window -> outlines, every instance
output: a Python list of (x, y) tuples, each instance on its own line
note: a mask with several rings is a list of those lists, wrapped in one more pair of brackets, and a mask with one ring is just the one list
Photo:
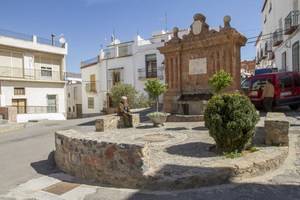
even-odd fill
[(57, 101), (56, 103), (57, 99), (57, 96), (55, 95), (47, 95), (47, 106), (48, 104), (47, 108), (47, 112), (50, 113), (56, 113), (57, 111), (57, 107), (56, 109)]
[(73, 106), (73, 112), (75, 112), (75, 106)]
[(267, 21), (267, 15), (265, 15), (264, 18), (264, 23), (268, 22)]
[(90, 75), (90, 91), (92, 92), (96, 92), (96, 78), (95, 74), (91, 74), (93, 75)]
[(156, 54), (149, 54), (151, 55), (146, 55), (146, 78), (157, 78), (157, 61)]
[(287, 60), (287, 55), (286, 51), (282, 53), (282, 69), (283, 71), (287, 71), (287, 62), (286, 58)]
[(71, 112), (71, 107), (70, 108), (69, 106), (68, 111)]
[(113, 85), (113, 86), (121, 82), (121, 72), (119, 71), (113, 71), (112, 75)]
[(256, 91), (262, 89), (264, 88), (262, 87), (264, 87), (266, 83), (266, 79), (265, 78), (263, 79), (257, 79), (252, 82), (252, 85), (251, 90)]
[(296, 74), (294, 76), (294, 84), (296, 87), (300, 87), (300, 75)]
[(272, 2), (270, 2), (269, 7), (269, 14), (272, 10)]
[(293, 44), (292, 49), (292, 59), (293, 67), (293, 71), (299, 72), (299, 63), (300, 65), (299, 55), (300, 51), (299, 53), (299, 42), (297, 42)]
[(282, 76), (284, 77), (280, 77), (280, 87), (283, 89), (287, 88), (291, 88), (293, 85), (293, 78), (290, 76)]
[(46, 77), (52, 77), (52, 68), (50, 67), (41, 67), (41, 76)]
[(88, 97), (88, 109), (94, 109), (94, 98), (92, 97)]
[(25, 88), (14, 88), (14, 95), (25, 95)]
[(71, 95), (69, 94), (71, 93), (68, 93), (68, 97), (69, 99)]

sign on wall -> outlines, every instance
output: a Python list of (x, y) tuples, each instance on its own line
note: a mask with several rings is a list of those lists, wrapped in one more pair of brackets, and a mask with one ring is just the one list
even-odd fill
[(189, 75), (194, 75), (207, 74), (207, 58), (199, 58), (197, 59), (193, 59), (189, 61)]

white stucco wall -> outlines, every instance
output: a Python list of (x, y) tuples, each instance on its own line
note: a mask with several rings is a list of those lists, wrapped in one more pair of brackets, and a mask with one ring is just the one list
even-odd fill
[[(261, 48), (264, 48), (266, 42), (272, 40), (272, 34), (279, 28), (285, 29), (285, 19), (291, 11), (295, 10), (299, 10), (299, 4), (300, 6), (299, 0), (268, 0), (266, 6), (264, 10), (261, 14), (262, 34), (263, 35), (261, 39), (256, 46), (256, 52), (259, 52)], [(262, 60), (258, 67), (265, 67), (270, 66), (277, 67), (280, 71), (282, 68), (282, 54), (285, 50), (287, 54), (287, 70), (292, 72), (292, 45), (296, 42), (300, 40), (300, 33), (299, 29), (291, 35), (285, 35), (283, 32), (283, 43), (276, 47), (271, 47), (275, 55), (275, 59), (270, 61), (268, 58)], [(282, 21), (282, 27), (280, 27), (280, 21)], [(270, 12), (270, 6), (273, 7)]]
[[(33, 114), (26, 114), (18, 115), (17, 122), (25, 122), (29, 120), (49, 119), (54, 120), (61, 120), (65, 119), (66, 112), (65, 101), (65, 93), (64, 84), (58, 83), (41, 83), (33, 82), (11, 81), (1, 81), (2, 97), (4, 99), (4, 103), (1, 102), (2, 106), (12, 106), (12, 99), (26, 99), (27, 107), (34, 106), (32, 107), (38, 106), (48, 106), (47, 101), (47, 95), (57, 95), (57, 102), (58, 109), (57, 113)], [(14, 95), (14, 87), (19, 88), (25, 88), (25, 95)]]
[[(106, 71), (98, 62), (97, 64), (84, 68), (81, 69), (82, 79), (82, 110), (83, 114), (97, 114), (101, 113), (102, 110), (106, 92)], [(86, 86), (90, 81), (90, 75), (92, 75), (93, 74), (97, 75), (96, 76), (96, 89), (97, 93), (93, 93), (89, 92), (86, 91)], [(93, 97), (94, 99), (94, 109), (89, 109), (88, 106), (88, 97)]]

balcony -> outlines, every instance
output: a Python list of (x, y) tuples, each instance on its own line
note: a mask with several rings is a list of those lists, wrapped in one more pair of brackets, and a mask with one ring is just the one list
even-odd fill
[(280, 45), (283, 41), (283, 30), (280, 28), (276, 30), (273, 34), (273, 46), (275, 47)]
[(0, 78), (12, 79), (20, 79), (38, 81), (54, 81), (52, 82), (59, 81), (64, 81), (64, 78), (61, 72), (59, 71), (55, 71), (50, 68), (45, 67), (41, 69), (28, 69), (20, 68), (6, 67), (0, 66)]
[(36, 114), (53, 113), (57, 113), (58, 111), (57, 106), (15, 106), (17, 110), (17, 113), (20, 114)]
[(159, 67), (158, 67), (156, 71), (152, 71), (152, 72), (147, 74), (146, 72), (146, 68), (142, 68), (138, 69), (138, 76), (139, 80), (144, 80), (149, 79), (156, 78), (160, 80), (164, 80), (164, 68), (165, 67), (161, 66)]
[(87, 93), (97, 93), (96, 84), (96, 82), (90, 82), (86, 84), (85, 87)]
[(291, 34), (298, 28), (299, 22), (299, 11), (297, 10), (293, 10), (295, 11), (291, 11), (287, 17), (285, 19), (285, 33), (286, 35)]

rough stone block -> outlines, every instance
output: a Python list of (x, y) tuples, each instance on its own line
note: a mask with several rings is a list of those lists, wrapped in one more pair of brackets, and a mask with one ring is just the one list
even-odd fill
[(268, 113), (265, 122), (265, 131), (266, 135), (265, 139), (265, 143), (268, 145), (284, 146), (288, 146), (289, 144), (289, 128), (290, 124), (285, 114), (281, 113)]
[(95, 123), (96, 132), (104, 132), (104, 119), (97, 119)]
[(133, 127), (135, 127), (139, 125), (140, 123), (140, 114), (133, 114), (132, 117), (132, 121)]

